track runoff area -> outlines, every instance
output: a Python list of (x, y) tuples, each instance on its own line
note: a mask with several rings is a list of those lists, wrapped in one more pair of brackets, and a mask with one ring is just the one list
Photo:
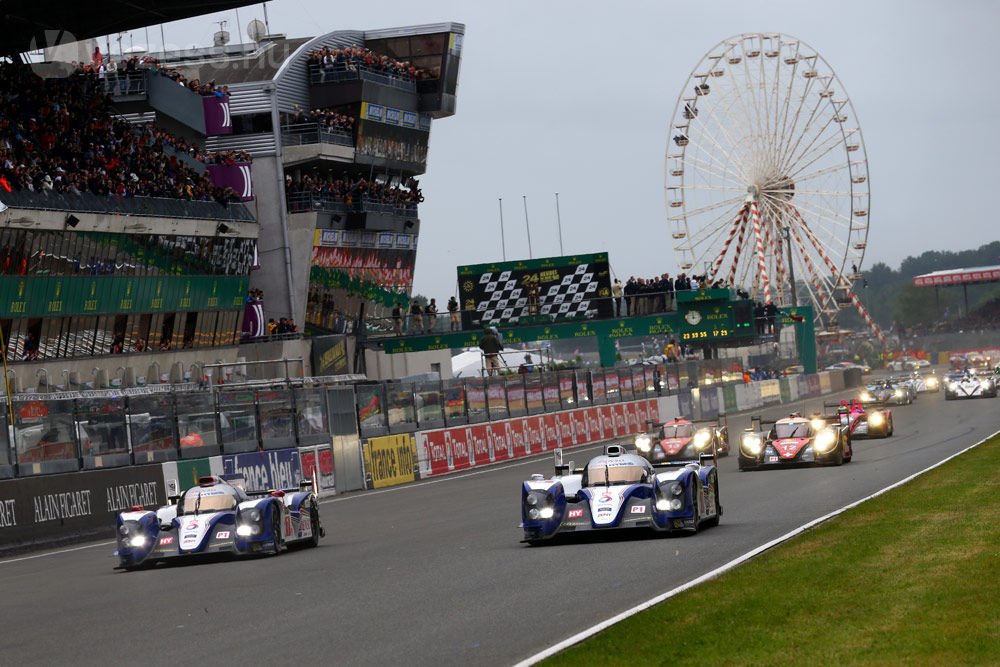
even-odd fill
[[(1000, 398), (945, 402), (942, 394), (922, 394), (914, 405), (894, 408), (896, 436), (883, 440), (858, 440), (853, 462), (838, 468), (815, 468), (738, 473), (735, 456), (720, 460), (720, 493), (725, 510), (720, 525), (686, 537), (614, 533), (566, 540), (550, 546), (528, 547), (519, 542), (519, 484), (533, 472), (551, 473), (551, 457), (545, 456), (389, 489), (341, 497), (322, 505), (327, 537), (318, 549), (287, 553), (279, 557), (216, 562), (127, 573), (114, 571), (111, 543), (0, 561), (0, 610), (5, 628), (4, 664), (78, 661), (81, 646), (87, 646), (87, 663), (133, 660), (139, 651), (144, 662), (173, 665), (180, 661), (206, 661), (206, 646), (218, 661), (308, 659), (345, 664), (508, 664), (534, 660), (563, 642), (772, 545), (783, 537), (924, 470), (1000, 429)], [(821, 398), (760, 412), (768, 417), (820, 408)], [(152, 642), (140, 649), (131, 638), (160, 635), (184, 640)], [(601, 448), (589, 445), (569, 452), (580, 463)], [(728, 423), (734, 435), (747, 425), (748, 415), (732, 415)]]

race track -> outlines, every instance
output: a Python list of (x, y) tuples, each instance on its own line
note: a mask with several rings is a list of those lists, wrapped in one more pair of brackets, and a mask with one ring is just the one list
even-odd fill
[[(808, 521), (895, 482), (1000, 429), (1000, 399), (945, 402), (942, 394), (923, 394), (914, 405), (894, 408), (896, 435), (888, 440), (857, 440), (854, 461), (842, 467), (738, 473), (735, 455), (720, 461), (720, 492), (725, 510), (720, 526), (691, 537), (631, 537), (622, 534), (535, 548), (519, 544), (519, 483), (531, 472), (551, 473), (550, 455), (392, 489), (340, 497), (321, 506), (328, 536), (318, 549), (293, 552), (274, 558), (171, 567), (130, 573), (114, 571), (113, 543), (35, 558), (0, 560), (0, 617), (4, 620), (0, 664), (112, 664), (127, 661), (163, 665), (318, 661), (338, 665), (509, 665), (577, 632), (712, 569)], [(568, 453), (580, 465), (597, 447), (587, 447)], [(734, 435), (747, 424), (747, 416), (735, 416), (728, 422)], [(820, 407), (821, 400), (802, 401), (803, 411)], [(788, 412), (789, 406), (762, 412), (773, 417)]]

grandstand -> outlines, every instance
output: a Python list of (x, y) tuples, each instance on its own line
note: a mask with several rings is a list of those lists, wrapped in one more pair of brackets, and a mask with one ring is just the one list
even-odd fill
[[(112, 75), (106, 53), (88, 61), (55, 63), (58, 50), (46, 49), (47, 62), (27, 64), (19, 54), (36, 47), (50, 47), (53, 22), (27, 8), (15, 19), (28, 26), (4, 44), (10, 62), (0, 65), (0, 324), (7, 361), (19, 373), (100, 367), (113, 377), (126, 366), (157, 368), (247, 356), (237, 343), (266, 332), (264, 322), (284, 316), (317, 332), (338, 331), (364, 307), (377, 318), (397, 300), (408, 300), (419, 233), (419, 175), (425, 171), (431, 121), (454, 114), (464, 25), (449, 23), (371, 31), (335, 31), (311, 39), (259, 34), (257, 42), (121, 58)], [(100, 13), (112, 13), (116, 30), (249, 3), (111, 3)], [(89, 54), (110, 23), (91, 23), (69, 10), (65, 21), (84, 42), (76, 52)], [(16, 33), (5, 23), (0, 33)]]

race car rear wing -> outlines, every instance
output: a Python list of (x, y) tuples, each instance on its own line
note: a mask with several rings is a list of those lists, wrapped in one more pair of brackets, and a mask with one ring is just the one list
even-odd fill
[(655, 462), (652, 464), (654, 468), (662, 468), (683, 467), (692, 463), (697, 463), (702, 466), (710, 464), (715, 465), (716, 463), (716, 459), (714, 453), (701, 453), (697, 460), (682, 460)]

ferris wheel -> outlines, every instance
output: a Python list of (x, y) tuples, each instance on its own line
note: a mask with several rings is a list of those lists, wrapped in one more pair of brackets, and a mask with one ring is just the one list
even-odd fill
[(811, 301), (819, 324), (835, 327), (838, 310), (855, 306), (879, 337), (881, 333), (853, 291), (853, 283), (859, 279), (869, 231), (870, 193), (866, 150), (856, 114), (843, 86), (827, 62), (813, 49), (799, 39), (778, 33), (749, 33), (722, 41), (704, 56), (687, 80), (673, 112), (666, 154), (665, 194), (668, 220), (681, 271), (749, 289), (757, 300), (785, 307)]

